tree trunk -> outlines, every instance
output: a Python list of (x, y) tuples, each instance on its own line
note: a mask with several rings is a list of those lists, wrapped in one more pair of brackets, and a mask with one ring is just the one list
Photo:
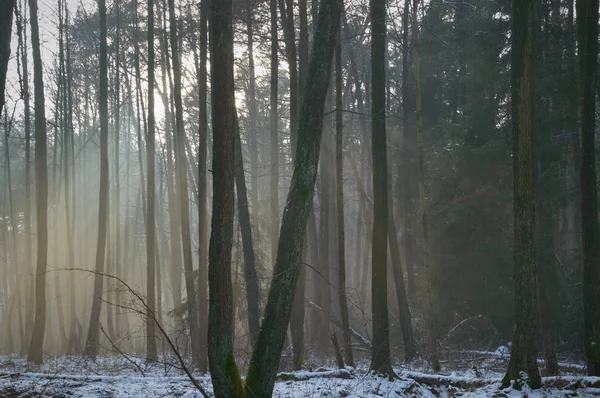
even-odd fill
[(429, 251), (428, 234), (428, 225), (425, 189), (425, 180), (423, 126), (420, 71), (419, 37), (418, 12), (419, 0), (413, 0), (412, 25), (413, 55), (414, 62), (415, 84), (415, 95), (417, 130), (417, 147), (418, 179), (419, 207), (422, 253), (423, 263), (425, 264), (426, 280), (426, 297), (425, 322), (427, 330), (427, 342), (430, 357), (429, 360), (433, 370), (438, 372), (440, 368), (439, 356), (437, 344), (436, 286), (434, 286), (435, 277)]
[(235, 184), (237, 193), (238, 209), (238, 219), (241, 228), (244, 262), (244, 274), (246, 285), (248, 323), (250, 346), (253, 347), (257, 337), (259, 329), (260, 306), (260, 294), (258, 282), (253, 244), (253, 238), (249, 212), (248, 207), (248, 201), (243, 161), (243, 157), (239, 127), (236, 111), (235, 120), (234, 147), (235, 177)]
[(190, 228), (190, 217), (188, 197), (188, 184), (186, 175), (187, 163), (185, 149), (185, 140), (186, 140), (183, 117), (182, 91), (180, 58), (178, 49), (177, 22), (175, 12), (174, 0), (169, 0), (168, 4), (170, 24), (170, 37), (172, 53), (174, 81), (174, 92), (176, 131), (176, 165), (177, 185), (179, 192), (178, 198), (180, 203), (181, 217), (181, 231), (187, 298), (193, 363), (200, 366), (200, 337), (198, 331), (197, 301), (193, 268)]
[(322, 131), (324, 105), (330, 78), (333, 54), (339, 31), (343, 3), (337, 0), (323, 0), (319, 15), (317, 30), (307, 77), (305, 96), (303, 101), (294, 169), (286, 206), (283, 216), (276, 263), (262, 326), (253, 353), (246, 380), (246, 393), (248, 397), (268, 397), (272, 395), (276, 374), (291, 313), (292, 304), (296, 286), (300, 272), (300, 261), (307, 222), (312, 204), (318, 163), (320, 142)]
[(389, 375), (393, 374), (390, 359), (388, 309), (387, 296), (387, 242), (388, 210), (387, 167), (385, 104), (385, 37), (386, 33), (385, 18), (386, 13), (384, 0), (372, 0), (370, 4), (370, 13), (372, 24), (371, 62), (372, 80), (371, 84), (372, 102), (372, 140), (374, 213), (373, 218), (372, 251), (372, 320), (373, 338), (371, 370)]
[(155, 130), (154, 97), (155, 76), (154, 69), (155, 60), (154, 39), (154, 0), (148, 0), (148, 110), (148, 131), (146, 143), (147, 145), (147, 207), (146, 230), (147, 289), (146, 304), (147, 308), (146, 321), (146, 361), (151, 362), (156, 361), (157, 357), (156, 334), (155, 282), (156, 278), (156, 266), (155, 261), (156, 243), (155, 239), (156, 235), (155, 208)]
[(109, 189), (108, 182), (109, 178), (108, 149), (108, 80), (107, 76), (108, 70), (107, 49), (106, 4), (105, 0), (99, 0), (100, 28), (100, 72), (99, 95), (100, 127), (100, 180), (97, 249), (95, 261), (95, 274), (91, 314), (86, 345), (84, 354), (92, 358), (97, 357), (99, 344), (99, 328), (101, 304), (101, 298), (103, 291), (103, 278), (104, 266), (109, 205), (108, 201)]
[[(533, 109), (533, 95), (531, 87), (533, 63), (533, 36), (535, 29), (535, 2), (531, 0), (514, 0), (513, 5), (512, 57), (511, 67), (512, 71), (512, 121), (514, 132), (513, 144), (514, 170), (514, 223), (515, 255), (514, 278), (515, 283), (513, 345), (507, 372), (503, 380), (503, 385), (508, 385), (513, 379), (521, 383), (526, 382), (533, 388), (540, 388), (541, 382), (537, 365), (536, 324), (536, 257), (535, 230), (535, 204), (532, 113)], [(522, 381), (522, 372), (527, 373), (527, 379)]]
[(336, 105), (336, 187), (338, 247), (338, 270), (339, 286), (338, 290), (340, 305), (340, 309), (342, 328), (342, 343), (346, 365), (354, 366), (354, 362), (350, 338), (350, 331), (348, 310), (346, 292), (346, 272), (345, 249), (344, 197), (343, 194), (343, 133), (342, 101), (342, 59), (341, 42), (338, 34), (338, 39), (335, 51), (335, 83)]
[[(408, 303), (408, 299), (406, 290), (399, 246), (393, 211), (393, 205), (388, 205), (388, 240), (396, 293), (399, 310), (399, 320), (403, 338), (405, 357), (405, 362), (411, 361), (416, 355), (416, 347), (412, 327), (412, 317)], [(391, 173), (388, 177), (388, 196), (393, 203)]]
[(199, 100), (200, 104), (199, 127), (198, 168), (198, 199), (199, 247), (199, 309), (199, 336), (200, 340), (199, 347), (201, 357), (199, 369), (203, 372), (208, 372), (208, 353), (207, 338), (208, 312), (207, 293), (208, 289), (207, 272), (208, 249), (207, 210), (207, 178), (206, 174), (207, 162), (207, 78), (208, 22), (208, 16), (209, 4), (208, 0), (201, 0), (200, 41), (200, 63), (198, 76), (199, 82)]
[(242, 383), (233, 354), (233, 297), (231, 275), (231, 259), (233, 239), (234, 191), (234, 159), (236, 127), (236, 113), (234, 96), (232, 0), (210, 2), (210, 34), (213, 140), (213, 209), (209, 250), (209, 314), (208, 345), (209, 363), (215, 398), (244, 397), (244, 392)]
[(277, 254), (277, 244), (279, 233), (279, 204), (278, 191), (279, 169), (278, 112), (277, 113), (278, 87), (278, 43), (277, 20), (277, 0), (270, 0), (270, 23), (271, 45), (270, 72), (271, 76), (270, 87), (270, 156), (271, 163), (270, 184), (270, 210), (271, 232), (271, 259), (274, 264)]
[(29, 0), (32, 38), (32, 48), (34, 65), (35, 123), (35, 156), (36, 178), (37, 247), (37, 261), (35, 283), (35, 317), (28, 357), (30, 361), (41, 365), (43, 358), (43, 345), (46, 321), (46, 277), (48, 242), (47, 217), (48, 186), (47, 167), (46, 127), (42, 63), (40, 49), (40, 38), (38, 24), (38, 9), (36, 0)]
[(598, 47), (597, 41), (598, 5), (598, 0), (576, 0), (579, 66), (579, 93), (581, 160), (581, 204), (582, 238), (583, 286), (584, 316), (584, 336), (588, 375), (600, 376), (600, 351), (598, 347), (600, 343), (600, 321), (597, 308), (600, 293), (598, 289), (598, 274), (600, 258), (600, 237), (598, 223), (595, 151), (595, 102), (596, 70)]
[[(409, 299), (414, 299), (416, 291), (414, 268), (417, 261), (416, 252), (416, 242), (414, 228), (414, 177), (417, 167), (415, 159), (416, 145), (416, 139), (414, 99), (412, 96), (409, 57), (410, 53), (409, 36), (409, 28), (410, 0), (405, 0), (403, 14), (403, 30), (402, 35), (404, 45), (402, 49), (402, 93), (403, 125), (402, 129), (403, 139), (402, 145), (404, 156), (400, 164), (402, 168), (399, 173), (402, 179), (400, 186), (403, 188), (404, 220), (404, 232), (403, 241), (407, 273), (407, 290)], [(400, 213), (396, 216), (400, 217)]]

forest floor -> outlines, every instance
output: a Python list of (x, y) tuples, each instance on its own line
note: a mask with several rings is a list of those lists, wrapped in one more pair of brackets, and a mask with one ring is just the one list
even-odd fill
[[(299, 397), (303, 398), (330, 397), (508, 397), (575, 397), (600, 396), (600, 378), (583, 376), (583, 364), (575, 362), (561, 362), (561, 376), (543, 378), (543, 388), (533, 391), (525, 389), (520, 391), (513, 388), (501, 389), (500, 382), (507, 360), (503, 352), (462, 351), (453, 354), (442, 363), (442, 371), (436, 374), (430, 373), (423, 361), (417, 361), (405, 366), (395, 368), (398, 378), (391, 380), (367, 373), (368, 361), (361, 361), (356, 369), (350, 368), (339, 370), (330, 368), (280, 373), (275, 388), (274, 397)], [(178, 369), (171, 357), (152, 365), (145, 364), (142, 358), (114, 356), (101, 356), (94, 362), (79, 356), (67, 356), (47, 358), (43, 366), (33, 366), (21, 358), (5, 356), (0, 358), (0, 397), (88, 397), (92, 398), (125, 397), (202, 397), (182, 371)], [(212, 390), (209, 376), (194, 374), (198, 381), (210, 394)]]

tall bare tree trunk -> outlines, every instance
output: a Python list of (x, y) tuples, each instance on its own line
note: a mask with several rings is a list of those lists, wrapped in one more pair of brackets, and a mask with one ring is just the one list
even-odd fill
[(371, 60), (372, 126), (373, 189), (373, 202), (372, 267), (372, 329), (373, 329), (371, 370), (389, 375), (393, 374), (390, 359), (389, 328), (387, 296), (387, 251), (388, 207), (386, 129), (385, 110), (385, 43), (386, 29), (385, 18), (386, 14), (385, 0), (370, 0), (370, 13), (372, 24)]
[(148, 0), (148, 120), (147, 149), (146, 153), (147, 157), (147, 198), (146, 237), (147, 283), (147, 289), (146, 303), (147, 307), (146, 322), (146, 361), (151, 362), (156, 361), (157, 357), (156, 334), (156, 305), (155, 307), (156, 260), (155, 201), (155, 130), (154, 99), (155, 74), (154, 71), (155, 57), (154, 42), (154, 0)]
[(595, 148), (595, 95), (598, 46), (597, 41), (598, 27), (598, 0), (576, 0), (579, 66), (579, 91), (581, 162), (581, 204), (582, 238), (583, 286), (584, 316), (584, 338), (588, 375), (600, 376), (600, 318), (598, 314), (598, 303), (600, 294), (598, 286), (598, 275), (600, 264), (600, 234), (598, 224), (598, 217)]
[(174, 82), (174, 92), (176, 132), (176, 165), (177, 185), (179, 193), (178, 197), (181, 211), (181, 231), (187, 298), (193, 361), (195, 365), (200, 365), (200, 337), (198, 332), (197, 299), (194, 279), (190, 229), (190, 217), (188, 195), (188, 185), (186, 173), (187, 169), (187, 162), (185, 148), (185, 142), (186, 138), (183, 117), (181, 70), (181, 63), (178, 49), (179, 45), (177, 33), (177, 22), (175, 12), (174, 0), (168, 0), (170, 27), (170, 37), (172, 53)]
[[(532, 114), (534, 105), (532, 88), (533, 52), (533, 37), (535, 29), (535, 0), (513, 0), (512, 57), (511, 67), (512, 75), (512, 122), (514, 133), (513, 143), (514, 193), (514, 236), (515, 242), (514, 261), (514, 277), (515, 285), (513, 343), (508, 369), (502, 384), (507, 386), (513, 379), (521, 383), (526, 382), (533, 388), (539, 388), (541, 384), (537, 363), (536, 320), (536, 259), (535, 224), (535, 201), (533, 147), (533, 139), (534, 135)], [(523, 374), (528, 375), (524, 381)]]
[(274, 263), (277, 253), (277, 244), (279, 233), (279, 202), (278, 193), (279, 171), (279, 152), (277, 98), (278, 100), (278, 67), (279, 63), (278, 54), (277, 7), (277, 0), (270, 0), (270, 31), (271, 39), (270, 80), (270, 159), (271, 163), (270, 182), (270, 210), (271, 232), (271, 258)]
[(38, 13), (37, 0), (29, 0), (33, 57), (34, 65), (35, 149), (36, 188), (37, 238), (37, 261), (35, 283), (35, 317), (28, 357), (29, 361), (39, 364), (43, 362), (43, 345), (46, 322), (46, 275), (48, 246), (47, 213), (48, 189), (47, 162), (46, 131), (45, 108), (42, 65), (40, 46), (40, 37), (38, 23)]
[(207, 294), (208, 288), (207, 273), (208, 239), (207, 220), (208, 216), (207, 207), (207, 123), (207, 82), (208, 24), (209, 0), (201, 0), (200, 31), (200, 63), (198, 76), (199, 82), (199, 136), (198, 159), (198, 199), (199, 247), (199, 296), (198, 301), (200, 316), (199, 334), (200, 342), (200, 371), (206, 372), (208, 368), (208, 348), (207, 344), (208, 310)]
[(338, 291), (339, 295), (342, 330), (344, 357), (346, 364), (350, 366), (354, 366), (354, 362), (350, 338), (350, 331), (346, 292), (345, 232), (344, 214), (343, 177), (343, 142), (342, 91), (342, 55), (340, 38), (338, 37), (335, 53), (335, 82), (336, 104), (336, 186), (338, 245), (338, 260), (339, 286)]
[(283, 216), (276, 263), (262, 326), (253, 353), (246, 380), (246, 396), (251, 397), (268, 397), (272, 395), (276, 374), (291, 313), (294, 294), (300, 271), (300, 261), (307, 222), (312, 204), (319, 156), (319, 150), (322, 131), (324, 105), (330, 78), (333, 55), (339, 29), (343, 3), (338, 0), (323, 0), (319, 15), (316, 35), (308, 71), (305, 94), (302, 107), (294, 169), (286, 206)]
[(235, 184), (237, 193), (238, 209), (238, 218), (241, 229), (244, 263), (244, 274), (246, 285), (247, 308), (248, 322), (250, 346), (254, 346), (259, 329), (260, 304), (260, 295), (254, 254), (252, 230), (250, 220), (250, 214), (248, 208), (248, 201), (244, 170), (242, 148), (239, 127), (236, 113), (235, 120), (234, 151), (234, 162)]
[(95, 262), (95, 272), (92, 305), (87, 339), (84, 354), (95, 359), (98, 353), (101, 300), (103, 289), (103, 277), (105, 257), (107, 226), (109, 211), (108, 197), (109, 193), (108, 134), (108, 73), (106, 7), (106, 0), (99, 0), (100, 28), (100, 71), (99, 94), (100, 140), (100, 180), (97, 247)]
[(423, 125), (421, 91), (420, 68), (419, 37), (418, 12), (419, 0), (413, 0), (412, 23), (413, 56), (415, 79), (415, 96), (417, 128), (417, 146), (419, 209), (422, 252), (423, 263), (425, 264), (426, 280), (426, 299), (425, 320), (427, 331), (427, 342), (430, 357), (429, 360), (433, 370), (438, 372), (440, 369), (439, 356), (437, 344), (436, 297), (437, 293), (434, 284), (435, 277), (429, 251), (428, 234), (428, 225), (425, 190), (425, 179)]
[(213, 208), (209, 254), (209, 328), (208, 333), (209, 351), (209, 363), (215, 396), (219, 398), (236, 397), (244, 397), (243, 385), (233, 355), (233, 297), (231, 275), (231, 259), (233, 239), (234, 189), (235, 168), (234, 161), (236, 126), (236, 113), (234, 96), (232, 0), (210, 1), (210, 36), (213, 138)]

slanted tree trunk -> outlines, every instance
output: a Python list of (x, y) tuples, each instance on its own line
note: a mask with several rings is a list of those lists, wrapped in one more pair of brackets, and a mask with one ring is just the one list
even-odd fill
[(198, 331), (197, 301), (193, 268), (190, 228), (190, 217), (188, 195), (188, 185), (186, 173), (187, 169), (187, 162), (185, 148), (185, 133), (183, 115), (181, 72), (181, 63), (178, 49), (179, 45), (177, 33), (177, 22), (175, 12), (174, 0), (169, 0), (168, 4), (170, 24), (170, 38), (172, 53), (174, 82), (173, 93), (175, 105), (176, 138), (176, 165), (177, 185), (179, 193), (178, 197), (181, 211), (181, 232), (185, 278), (192, 350), (193, 363), (200, 366), (200, 337)]
[(335, 51), (335, 82), (336, 106), (336, 185), (338, 248), (338, 270), (339, 286), (338, 290), (342, 328), (342, 344), (345, 362), (348, 366), (354, 366), (354, 362), (350, 338), (349, 319), (346, 292), (346, 272), (345, 249), (344, 197), (343, 192), (343, 141), (342, 92), (342, 65), (341, 42), (338, 34), (338, 39)]
[(16, 0), (3, 0), (0, 4), (0, 82), (0, 117), (5, 104), (5, 84), (8, 67), (8, 63), (10, 56), (10, 49), (12, 25), (13, 11), (16, 5)]
[(387, 244), (388, 212), (387, 165), (385, 104), (385, 39), (386, 31), (385, 18), (386, 14), (385, 5), (385, 0), (370, 0), (370, 13), (372, 24), (371, 60), (372, 128), (373, 187), (373, 202), (372, 267), (372, 329), (373, 329), (371, 370), (389, 375), (393, 374), (390, 359), (389, 328), (387, 294)]
[(95, 262), (95, 272), (92, 305), (87, 339), (84, 354), (92, 358), (98, 355), (101, 300), (103, 289), (103, 276), (101, 275), (104, 271), (105, 254), (109, 205), (108, 201), (109, 189), (108, 182), (109, 178), (108, 149), (108, 75), (106, 11), (106, 0), (99, 0), (100, 28), (100, 71), (99, 94), (100, 140), (100, 176), (99, 209), (97, 247)]
[(245, 397), (242, 383), (233, 354), (233, 297), (231, 275), (231, 259), (233, 239), (234, 191), (234, 144), (236, 132), (236, 113), (234, 96), (232, 0), (210, 2), (210, 32), (212, 105), (213, 141), (213, 209), (209, 250), (209, 315), (208, 344), (209, 363), (215, 398)]
[(256, 81), (254, 56), (253, 7), (254, 0), (247, 0), (247, 32), (248, 64), (249, 79), (248, 86), (248, 128), (248, 134), (250, 141), (251, 189), (251, 205), (253, 224), (257, 229), (259, 220), (259, 196), (258, 181), (259, 177), (258, 168), (258, 147), (257, 138), (258, 132), (256, 124), (257, 115), (256, 90)]
[(34, 65), (34, 82), (35, 136), (36, 199), (37, 227), (37, 260), (35, 282), (35, 317), (28, 356), (29, 361), (39, 364), (43, 362), (43, 346), (46, 322), (46, 277), (48, 246), (47, 213), (48, 189), (47, 160), (45, 107), (43, 73), (42, 68), (42, 61), (40, 49), (40, 38), (38, 22), (38, 13), (37, 0), (29, 0), (33, 57)]
[[(532, 113), (533, 109), (533, 93), (531, 88), (533, 59), (533, 36), (535, 29), (535, 0), (513, 0), (512, 57), (512, 121), (514, 132), (513, 144), (514, 170), (514, 223), (515, 255), (514, 278), (515, 283), (513, 345), (507, 372), (503, 380), (503, 385), (507, 385), (513, 380), (520, 380), (520, 383), (526, 382), (533, 388), (540, 388), (541, 382), (537, 365), (536, 318), (536, 255), (535, 232), (535, 204)], [(527, 373), (527, 380), (522, 380), (522, 372)]]
[(253, 244), (253, 238), (248, 205), (248, 201), (243, 161), (243, 157), (239, 127), (237, 120), (237, 113), (236, 111), (235, 120), (234, 148), (235, 168), (235, 184), (237, 193), (238, 209), (238, 218), (241, 229), (244, 263), (244, 274), (246, 285), (247, 311), (250, 344), (253, 348), (259, 330), (260, 302), (260, 296)]
[(155, 80), (154, 65), (155, 61), (154, 38), (154, 0), (148, 0), (148, 117), (148, 132), (146, 141), (147, 169), (147, 205), (146, 228), (147, 290), (146, 303), (147, 307), (146, 322), (146, 361), (153, 362), (157, 360), (156, 329), (155, 287), (156, 273), (155, 254), (156, 250), (155, 209), (155, 126), (154, 103), (154, 90)]
[(272, 262), (274, 262), (277, 254), (277, 244), (279, 233), (279, 202), (278, 193), (279, 169), (278, 111), (277, 107), (278, 93), (278, 66), (279, 62), (278, 55), (277, 6), (277, 0), (270, 0), (270, 24), (271, 46), (270, 69), (270, 151), (271, 168), (270, 177), (270, 199), (271, 243), (271, 254)]
[(339, 31), (343, 3), (338, 0), (323, 0), (320, 10), (316, 35), (308, 71), (305, 95), (303, 100), (294, 169), (286, 206), (283, 215), (281, 231), (273, 277), (262, 325), (253, 353), (246, 380), (246, 393), (248, 397), (270, 397), (273, 391), (277, 370), (290, 317), (295, 289), (300, 272), (300, 261), (307, 222), (312, 204), (319, 156), (319, 149), (322, 132), (324, 104), (330, 79), (333, 54)]
[[(411, 361), (416, 356), (416, 347), (412, 327), (412, 318), (409, 306), (401, 260), (401, 258), (393, 210), (393, 205), (388, 205), (388, 240), (396, 293), (399, 311), (399, 320), (403, 338), (405, 357), (405, 362)], [(388, 197), (392, 203), (392, 181), (390, 172), (388, 176)]]
[(581, 156), (581, 205), (582, 239), (583, 287), (584, 315), (584, 338), (588, 375), (600, 376), (600, 319), (598, 313), (598, 275), (600, 264), (600, 237), (598, 221), (595, 148), (595, 99), (597, 56), (598, 50), (597, 38), (598, 30), (598, 0), (577, 0), (576, 4), (579, 69), (579, 101)]

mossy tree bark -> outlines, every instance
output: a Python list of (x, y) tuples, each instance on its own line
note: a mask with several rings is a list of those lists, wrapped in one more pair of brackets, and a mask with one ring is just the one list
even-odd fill
[(322, 131), (324, 103), (330, 79), (333, 54), (339, 31), (341, 14), (343, 6), (341, 0), (323, 0), (321, 4), (317, 25), (315, 40), (307, 74), (306, 89), (301, 112), (298, 140), (290, 189), (283, 215), (276, 262), (271, 286), (262, 326), (253, 353), (246, 380), (246, 394), (250, 397), (271, 397), (287, 328), (290, 318), (293, 298), (300, 271), (300, 261), (307, 222), (312, 204), (319, 157), (319, 149)]
[[(533, 388), (540, 387), (541, 381), (537, 365), (536, 324), (537, 319), (536, 274), (535, 207), (535, 190), (533, 154), (533, 123), (532, 119), (533, 105), (532, 75), (533, 63), (533, 39), (535, 28), (535, 0), (513, 0), (512, 58), (512, 101), (514, 192), (514, 227), (515, 251), (514, 280), (515, 284), (513, 344), (507, 372), (503, 380), (503, 385), (508, 385), (512, 379), (526, 382)], [(523, 381), (523, 372), (528, 375)]]
[[(213, 139), (213, 209), (209, 250), (209, 312), (208, 345), (209, 364), (215, 396), (225, 398), (241, 397), (245, 395), (242, 383), (233, 354), (233, 297), (231, 275), (231, 259), (233, 239), (234, 189), (234, 145), (236, 130), (236, 115), (234, 91), (233, 54), (232, 0), (210, 2), (210, 35)], [(249, 219), (246, 202), (246, 215)]]
[(600, 236), (598, 222), (595, 147), (595, 104), (596, 70), (598, 47), (597, 41), (598, 27), (598, 0), (577, 0), (576, 5), (578, 43), (579, 69), (579, 91), (581, 162), (580, 172), (581, 178), (582, 259), (583, 265), (584, 334), (585, 351), (589, 375), (600, 376), (600, 321), (598, 313), (599, 287), (598, 275), (600, 264)]
[(98, 355), (101, 300), (103, 289), (103, 278), (105, 255), (109, 209), (108, 197), (109, 193), (108, 134), (108, 66), (107, 43), (106, 6), (105, 0), (99, 0), (100, 30), (100, 61), (99, 94), (100, 140), (100, 168), (99, 217), (95, 268), (96, 274), (94, 280), (92, 307), (87, 339), (84, 354), (92, 358)]

